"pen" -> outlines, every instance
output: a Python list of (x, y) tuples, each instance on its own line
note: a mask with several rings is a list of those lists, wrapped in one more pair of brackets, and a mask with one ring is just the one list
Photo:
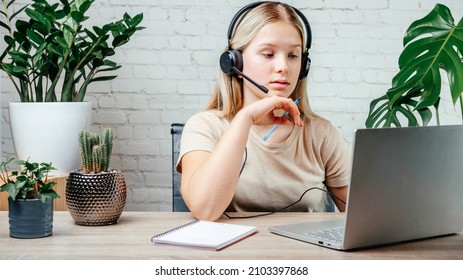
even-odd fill
[[(278, 125), (274, 124), (276, 125), (273, 125), (272, 127), (267, 134), (263, 137), (263, 141), (267, 141), (267, 140), (276, 129), (277, 129)], [(300, 97), (298, 98), (293, 102), (297, 105), (300, 101)], [(283, 117), (287, 117), (289, 115), (288, 112), (285, 112), (283, 115)]]

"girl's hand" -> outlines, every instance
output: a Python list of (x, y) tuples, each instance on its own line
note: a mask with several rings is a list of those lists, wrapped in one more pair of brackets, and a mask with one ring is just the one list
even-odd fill
[[(285, 125), (292, 124), (291, 118), (297, 126), (302, 126), (302, 121), (300, 117), (300, 113), (297, 106), (292, 99), (276, 96), (269, 96), (264, 98), (249, 105), (244, 107), (241, 111), (246, 114), (251, 118), (254, 125), (272, 125), (270, 124)], [(277, 116), (274, 113), (275, 110), (282, 110), (289, 113), (289, 117)]]

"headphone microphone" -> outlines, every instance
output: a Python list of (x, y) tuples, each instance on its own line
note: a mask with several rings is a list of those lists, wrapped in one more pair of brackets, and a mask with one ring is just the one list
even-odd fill
[[(241, 52), (232, 50), (225, 52), (220, 56), (220, 66), (223, 72), (227, 74), (233, 74), (233, 72), (241, 76), (250, 82), (260, 90), (265, 93), (267, 94), (268, 93), (268, 89), (263, 86), (258, 84), (253, 80), (243, 73), (237, 68), (241, 68), (241, 65), (235, 65), (235, 61), (241, 62), (242, 60), (241, 56)], [(237, 56), (241, 57), (239, 59), (235, 59), (236, 55)]]
[(235, 67), (234, 66), (232, 70), (234, 71), (243, 77), (250, 82), (260, 90), (265, 93), (267, 94), (268, 93), (268, 89), (265, 87), (256, 83), (256, 82), (244, 74)]

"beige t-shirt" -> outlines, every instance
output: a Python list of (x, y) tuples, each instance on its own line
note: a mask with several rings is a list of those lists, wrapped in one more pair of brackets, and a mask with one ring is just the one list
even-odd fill
[[(293, 131), (284, 143), (266, 143), (251, 130), (246, 147), (247, 157), (243, 151), (244, 167), (233, 200), (226, 211), (273, 211), (278, 210), (298, 200), (306, 189), (314, 187), (324, 188), (324, 186), (336, 187), (347, 186), (350, 168), (350, 151), (345, 141), (335, 127), (328, 121), (322, 118), (309, 119), (305, 117), (303, 127), (294, 126)], [(183, 129), (179, 159), (177, 170), (181, 172), (181, 158), (188, 152), (199, 150), (212, 152), (229, 125), (228, 121), (220, 118), (212, 112), (206, 111), (197, 114), (190, 118)], [(286, 210), (288, 211), (317, 211), (324, 193), (316, 189), (308, 192), (299, 203)]]

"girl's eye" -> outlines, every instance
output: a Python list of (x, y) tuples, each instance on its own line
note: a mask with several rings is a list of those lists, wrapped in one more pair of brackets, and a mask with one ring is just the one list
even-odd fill
[(297, 54), (289, 54), (289, 58), (296, 59), (299, 57)]
[(264, 55), (263, 56), (267, 58), (269, 58), (273, 57), (273, 53), (266, 52), (262, 54)]

